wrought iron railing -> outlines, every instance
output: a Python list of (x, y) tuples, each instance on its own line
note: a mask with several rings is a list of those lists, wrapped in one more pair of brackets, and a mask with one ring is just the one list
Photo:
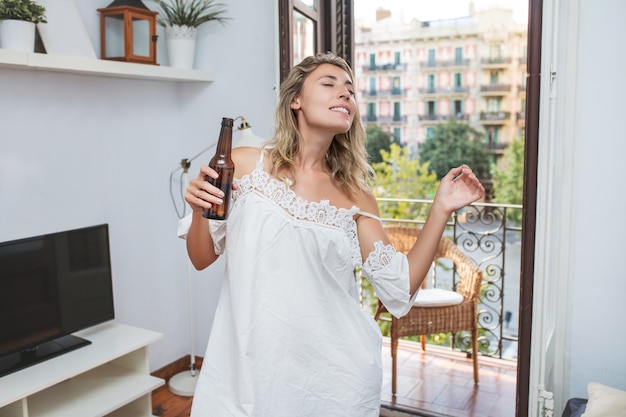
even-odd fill
[[(521, 224), (522, 205), (475, 203), (455, 213), (447, 224), (444, 235), (452, 240), (481, 267), (484, 276), (478, 308), (479, 338), (479, 350), (481, 354), (502, 359), (516, 359), (517, 351), (517, 321), (519, 306), (521, 235), (522, 231)], [(381, 213), (405, 212), (407, 205), (412, 206), (411, 213), (417, 213), (416, 218), (381, 218), (384, 223), (397, 223), (414, 224), (418, 227), (423, 224), (433, 201), (416, 199), (378, 198)], [(430, 284), (436, 287), (456, 288), (457, 277), (455, 270), (443, 267)], [(452, 347), (467, 351), (469, 347), (466, 343), (468, 335), (457, 335)]]

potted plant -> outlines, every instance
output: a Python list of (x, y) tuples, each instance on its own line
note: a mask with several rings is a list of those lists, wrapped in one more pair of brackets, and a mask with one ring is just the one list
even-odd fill
[(197, 27), (207, 22), (214, 21), (224, 24), (229, 19), (226, 15), (226, 6), (213, 0), (154, 0), (162, 11), (156, 21), (165, 28), (165, 34), (170, 66), (181, 68), (193, 68)]
[(0, 0), (0, 48), (11, 49), (27, 52), (34, 52), (36, 24), (43, 23), (47, 23), (45, 12), (45, 7), (32, 0)]

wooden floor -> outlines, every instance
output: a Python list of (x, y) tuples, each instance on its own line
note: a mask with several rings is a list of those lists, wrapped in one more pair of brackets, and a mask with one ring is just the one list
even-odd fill
[[(384, 376), (381, 395), (382, 402), (381, 416), (472, 417), (515, 417), (516, 367), (515, 362), (479, 357), (479, 385), (474, 386), (472, 361), (463, 354), (440, 348), (427, 346), (427, 352), (422, 352), (418, 343), (401, 341), (399, 347), (397, 396), (391, 397), (391, 359), (388, 339), (384, 338), (383, 357)], [(153, 415), (160, 417), (189, 417), (190, 413), (192, 398), (174, 395), (168, 390), (167, 384), (152, 392)], [(152, 374), (166, 379), (183, 369), (188, 368), (190, 358), (184, 358)], [(197, 361), (199, 367), (202, 361)]]
[(391, 394), (391, 359), (389, 341), (386, 337), (383, 344), (383, 368), (384, 372), (381, 396), (382, 403), (381, 416), (401, 416), (406, 414), (393, 413), (389, 410), (403, 410), (409, 415), (459, 417), (515, 417), (516, 377), (516, 362), (500, 360), (479, 356), (479, 385), (474, 385), (472, 360), (467, 358), (463, 353), (427, 345), (426, 352), (422, 352), (420, 344), (401, 340), (399, 344), (398, 356), (397, 394), (393, 398)]

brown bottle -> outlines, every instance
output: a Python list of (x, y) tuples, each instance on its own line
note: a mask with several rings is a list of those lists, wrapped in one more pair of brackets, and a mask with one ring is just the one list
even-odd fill
[(222, 120), (220, 133), (216, 151), (208, 166), (213, 169), (218, 173), (218, 177), (214, 179), (208, 176), (204, 177), (208, 182), (222, 190), (224, 194), (223, 203), (219, 205), (214, 204), (211, 208), (203, 210), (203, 217), (210, 219), (223, 220), (227, 218), (234, 174), (235, 166), (231, 158), (232, 144), (232, 137), (233, 119), (224, 117)]

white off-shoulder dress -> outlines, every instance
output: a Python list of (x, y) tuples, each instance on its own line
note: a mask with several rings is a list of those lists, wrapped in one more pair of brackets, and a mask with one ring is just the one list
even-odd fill
[[(360, 307), (354, 271), (361, 263), (355, 218), (359, 211), (357, 207), (349, 209), (332, 207), (327, 201), (309, 202), (300, 198), (284, 184), (264, 173), (262, 159), (253, 172), (237, 181), (239, 188), (234, 191), (228, 221), (210, 223), (216, 252), (226, 258), (225, 276), (205, 356), (193, 400), (191, 417), (373, 417), (379, 415), (380, 397), (382, 379), (380, 330), (369, 313)], [(404, 255), (378, 241), (376, 248), (363, 264), (364, 276), (372, 282), (378, 296), (397, 317), (406, 314), (412, 302), (409, 298), (408, 263)]]

